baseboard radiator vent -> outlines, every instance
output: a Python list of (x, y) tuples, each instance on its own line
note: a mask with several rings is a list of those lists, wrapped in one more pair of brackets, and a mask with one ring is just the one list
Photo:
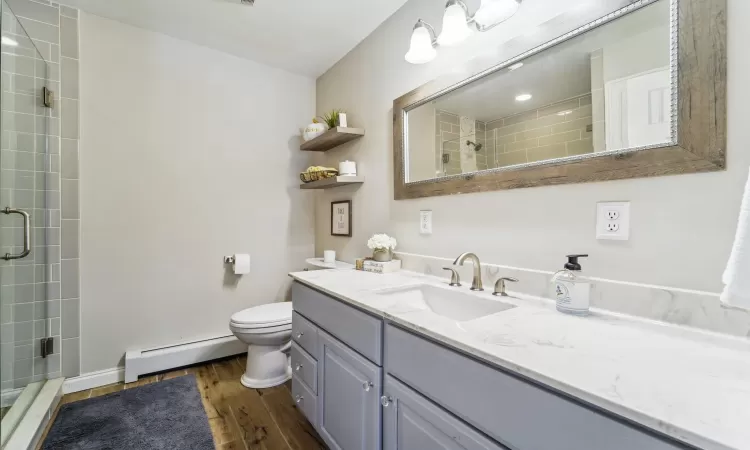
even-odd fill
[(247, 352), (247, 346), (238, 340), (235, 336), (231, 335), (183, 344), (152, 349), (127, 351), (125, 357), (125, 383), (135, 382), (140, 375), (159, 372), (243, 353)]

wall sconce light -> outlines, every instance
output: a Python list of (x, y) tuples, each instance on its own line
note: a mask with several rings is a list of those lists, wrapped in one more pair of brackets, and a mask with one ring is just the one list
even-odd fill
[(442, 22), (442, 31), (437, 38), (434, 28), (427, 23), (419, 19), (413, 29), (409, 51), (405, 54), (405, 59), (412, 64), (421, 64), (426, 63), (434, 59), (437, 53), (434, 47), (441, 46), (454, 46), (466, 39), (472, 32), (469, 25), (473, 24), (477, 31), (482, 32), (489, 30), (513, 16), (518, 10), (523, 0), (482, 0), (480, 7), (474, 15), (470, 16), (466, 4), (461, 0), (448, 0), (446, 4)]

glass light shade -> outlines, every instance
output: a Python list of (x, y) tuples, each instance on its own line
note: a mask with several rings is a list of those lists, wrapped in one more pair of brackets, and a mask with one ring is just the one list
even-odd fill
[(409, 51), (406, 53), (405, 58), (407, 62), (414, 64), (421, 64), (426, 63), (434, 59), (437, 53), (432, 44), (432, 37), (427, 28), (423, 26), (421, 26), (414, 29), (411, 39)]
[(442, 30), (437, 40), (439, 45), (446, 46), (452, 46), (458, 44), (472, 34), (467, 22), (466, 12), (462, 6), (458, 4), (452, 4), (445, 9), (442, 25)]
[(510, 18), (519, 10), (519, 3), (515, 0), (482, 0), (481, 5), (474, 17), (475, 21), (481, 26), (485, 27), (497, 24)]

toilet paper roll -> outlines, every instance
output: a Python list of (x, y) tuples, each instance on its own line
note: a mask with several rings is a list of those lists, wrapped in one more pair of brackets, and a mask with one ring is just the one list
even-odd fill
[(238, 275), (247, 274), (250, 272), (250, 254), (234, 254), (234, 263), (233, 265), (234, 273)]
[(336, 260), (336, 252), (332, 250), (325, 250), (324, 253), (324, 257), (323, 261), (326, 263), (334, 263)]
[(356, 163), (348, 160), (339, 163), (339, 174), (345, 176), (356, 176), (357, 172), (356, 171)]

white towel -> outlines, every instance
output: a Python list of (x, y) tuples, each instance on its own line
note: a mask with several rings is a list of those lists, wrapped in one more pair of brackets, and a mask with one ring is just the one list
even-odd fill
[(745, 190), (740, 212), (738, 226), (734, 243), (728, 264), (722, 279), (726, 286), (721, 296), (721, 300), (728, 304), (745, 308), (750, 308), (750, 176)]

